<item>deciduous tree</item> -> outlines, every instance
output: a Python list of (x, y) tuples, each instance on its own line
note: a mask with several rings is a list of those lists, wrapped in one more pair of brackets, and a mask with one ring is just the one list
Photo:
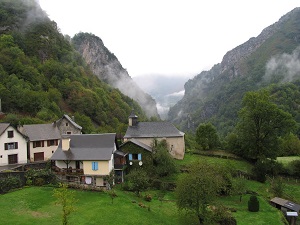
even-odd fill
[(203, 150), (210, 150), (214, 148), (219, 146), (220, 143), (218, 135), (215, 127), (210, 123), (206, 123), (204, 124), (200, 124), (196, 132), (196, 139), (197, 143), (201, 146)]

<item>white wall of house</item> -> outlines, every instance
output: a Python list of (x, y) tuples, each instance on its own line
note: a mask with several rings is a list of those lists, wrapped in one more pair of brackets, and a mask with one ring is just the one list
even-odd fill
[[(63, 161), (55, 161), (55, 165), (61, 169), (66, 168), (67, 168), (67, 164)], [(68, 167), (72, 167), (72, 169), (76, 169), (76, 165), (75, 161), (70, 161), (68, 165)], [(80, 169), (84, 168), (83, 167), (82, 163), (80, 163)]]
[[(13, 155), (17, 154), (17, 163), (21, 164), (23, 163), (27, 163), (27, 144), (26, 140), (16, 129), (11, 126), (10, 125), (0, 137), (0, 166), (8, 165), (9, 163), (9, 155)], [(16, 143), (17, 141), (18, 149), (11, 149), (5, 150), (5, 143)], [(9, 138), (8, 135), (8, 131), (12, 131), (13, 133), (13, 137)]]
[(58, 140), (58, 145), (47, 146), (47, 142), (46, 140), (42, 140), (44, 143), (44, 147), (33, 147), (33, 141), (30, 141), (30, 158), (30, 162), (34, 162), (34, 153), (39, 153), (43, 152), (44, 154), (44, 161), (46, 161), (50, 159), (55, 151), (57, 150), (59, 143), (60, 140)]

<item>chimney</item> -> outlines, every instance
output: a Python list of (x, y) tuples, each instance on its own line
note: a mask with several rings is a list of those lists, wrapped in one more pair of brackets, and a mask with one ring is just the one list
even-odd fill
[(129, 126), (137, 126), (138, 122), (138, 116), (136, 115), (135, 114), (133, 109), (132, 111), (128, 119), (129, 119)]
[(70, 148), (70, 141), (71, 141), (70, 137), (63, 137), (62, 140), (62, 150), (64, 151), (68, 151)]

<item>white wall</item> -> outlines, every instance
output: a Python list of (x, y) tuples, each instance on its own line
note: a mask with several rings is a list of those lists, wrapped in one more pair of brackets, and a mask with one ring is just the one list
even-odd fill
[[(27, 163), (27, 144), (26, 140), (16, 129), (11, 126), (10, 125), (0, 137), (0, 166), (8, 165), (8, 155), (17, 154), (18, 156), (18, 164)], [(18, 142), (18, 149), (6, 150), (5, 149), (5, 143), (10, 143), (13, 142)], [(13, 131), (14, 135), (14, 137), (10, 138), (8, 138), (7, 132), (9, 131)]]

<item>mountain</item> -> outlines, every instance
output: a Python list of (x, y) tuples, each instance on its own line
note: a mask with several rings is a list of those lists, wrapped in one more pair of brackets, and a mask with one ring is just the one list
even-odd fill
[[(287, 82), (294, 82), (298, 90), (297, 80), (300, 74), (299, 64), (299, 51), (298, 47), (300, 43), (300, 8), (296, 8), (285, 15), (277, 22), (263, 30), (257, 37), (253, 37), (244, 43), (229, 51), (223, 57), (222, 62), (215, 65), (208, 71), (203, 71), (192, 79), (185, 83), (185, 92), (184, 96), (175, 106), (171, 107), (168, 115), (170, 120), (175, 123), (180, 125), (183, 130), (195, 129), (201, 123), (211, 121), (218, 129), (221, 135), (225, 135), (232, 130), (235, 125), (238, 116), (237, 114), (241, 106), (241, 101), (245, 92), (267, 87), (272, 84), (280, 85)], [(295, 75), (290, 80), (290, 74)], [(297, 102), (294, 107), (298, 107)]]
[(50, 20), (46, 14), (40, 7), (36, 0), (0, 0), (0, 94), (2, 110), (7, 116), (1, 121), (10, 122), (14, 124), (47, 123), (55, 121), (64, 114), (74, 115), (77, 123), (81, 125), (84, 133), (99, 132), (126, 132), (128, 118), (133, 108), (142, 120), (147, 120), (146, 115), (137, 102), (122, 93), (99, 79), (94, 75), (81, 55), (75, 50), (68, 37), (64, 37), (60, 32), (55, 22)]
[(167, 119), (167, 115), (170, 107), (175, 105), (184, 95), (184, 84), (188, 78), (185, 76), (168, 76), (157, 74), (152, 74), (151, 76), (147, 75), (135, 77), (133, 79), (140, 87), (152, 96), (155, 100), (157, 104), (157, 109), (159, 114), (162, 119)]
[(133, 80), (128, 73), (122, 66), (115, 55), (110, 52), (104, 45), (101, 39), (93, 34), (85, 33), (79, 33), (74, 36), (72, 40), (73, 43), (78, 52), (81, 54), (95, 75), (101, 80), (120, 90), (124, 94), (128, 96), (138, 102), (145, 112), (148, 117), (155, 117), (159, 118), (156, 106), (155, 100), (148, 94), (143, 91)]

